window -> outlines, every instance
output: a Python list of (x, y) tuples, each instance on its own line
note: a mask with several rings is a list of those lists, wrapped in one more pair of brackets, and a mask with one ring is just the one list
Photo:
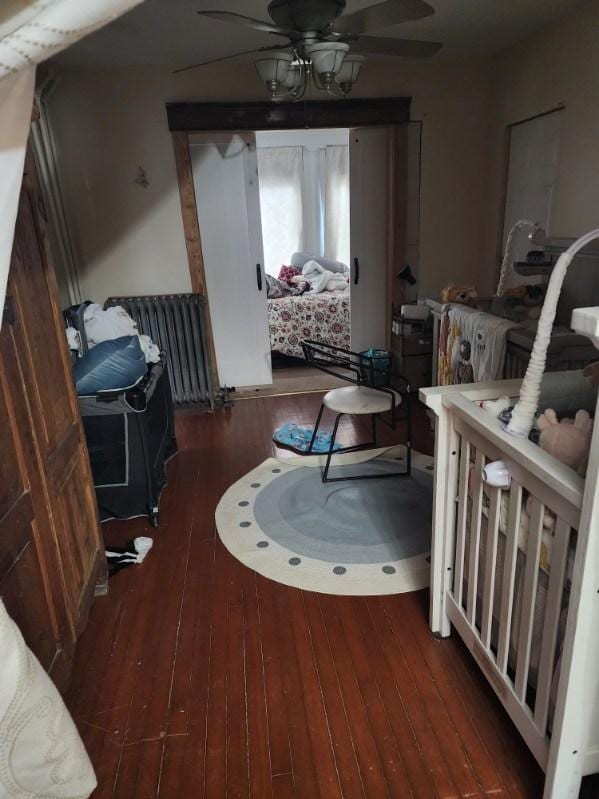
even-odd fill
[[(281, 265), (288, 264), (294, 252), (303, 251), (349, 263), (349, 162), (348, 131), (291, 131), (257, 134), (260, 201), (265, 270), (269, 274), (277, 276)], [(277, 146), (288, 140), (291, 146)]]
[(302, 194), (303, 154), (303, 147), (271, 147), (258, 150), (259, 190), (265, 272), (277, 277), (281, 265), (288, 264), (293, 253), (304, 249), (304, 228)]

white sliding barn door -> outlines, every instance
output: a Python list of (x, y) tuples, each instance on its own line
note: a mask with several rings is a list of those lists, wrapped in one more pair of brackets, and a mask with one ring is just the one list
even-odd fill
[(271, 358), (266, 303), (267, 288), (264, 274), (256, 148), (254, 133), (223, 133), (191, 134), (190, 148), (209, 303), (220, 384), (232, 387), (272, 384)]
[(389, 239), (388, 235), (390, 147), (390, 131), (386, 128), (363, 128), (350, 130), (349, 143), (350, 173), (350, 249), (351, 349), (359, 352), (372, 347), (384, 347), (387, 339), (387, 280)]

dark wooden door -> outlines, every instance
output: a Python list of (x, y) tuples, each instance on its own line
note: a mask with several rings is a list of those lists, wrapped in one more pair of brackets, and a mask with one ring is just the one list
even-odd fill
[(31, 647), (46, 668), (58, 671), (58, 682), (63, 682), (77, 636), (86, 620), (95, 585), (103, 567), (103, 550), (88, 456), (72, 381), (69, 357), (59, 308), (54, 274), (44, 244), (44, 218), (33, 174), (26, 175), (20, 202), (3, 325), (0, 335), (0, 411), (5, 419), (0, 436), (1, 455), (0, 518), (0, 593)]

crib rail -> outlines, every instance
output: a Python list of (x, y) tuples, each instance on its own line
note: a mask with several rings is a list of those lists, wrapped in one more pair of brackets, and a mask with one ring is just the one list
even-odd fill
[[(444, 612), (467, 644), (541, 766), (546, 769), (559, 669), (560, 647), (568, 615), (568, 594), (575, 553), (584, 485), (582, 479), (532, 443), (508, 436), (497, 421), (461, 394), (443, 396), (448, 421), (446, 432), (447, 459), (444, 524)], [(513, 480), (508, 491), (486, 485), (482, 471), (489, 461), (506, 460)]]

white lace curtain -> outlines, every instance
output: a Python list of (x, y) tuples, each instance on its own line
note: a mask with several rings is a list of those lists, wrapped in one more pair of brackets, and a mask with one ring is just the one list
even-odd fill
[(320, 151), (305, 152), (302, 146), (269, 147), (258, 149), (260, 201), (265, 270), (269, 274), (277, 276), (281, 265), (288, 264), (292, 253), (303, 250), (349, 264), (349, 155), (347, 146), (326, 146)]
[(303, 148), (298, 146), (262, 148), (258, 149), (259, 191), (264, 255), (264, 268), (267, 273), (276, 277), (281, 266), (289, 264), (292, 253), (304, 249), (304, 228), (302, 194), (303, 172)]
[(0, 315), (4, 306), (5, 289), (8, 273), (32, 106), (36, 65), (49, 58), (138, 4), (141, 0), (0, 0), (0, 277)]
[(349, 265), (350, 253), (350, 221), (349, 168), (349, 147), (342, 145), (332, 145), (326, 147), (325, 160), (325, 199), (324, 206), (325, 228), (325, 256)]

